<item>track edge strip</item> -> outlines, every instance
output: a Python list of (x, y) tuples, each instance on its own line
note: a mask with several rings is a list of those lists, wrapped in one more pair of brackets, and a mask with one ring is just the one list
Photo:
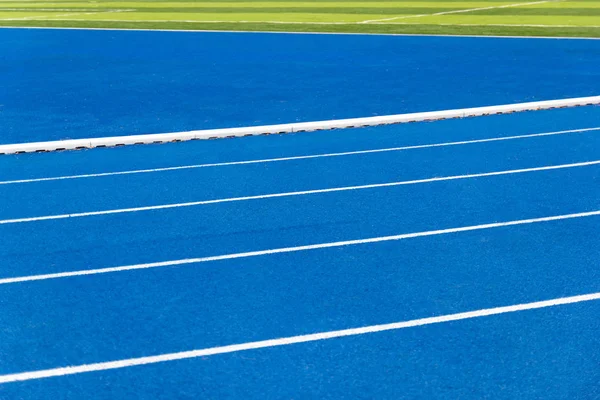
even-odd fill
[(434, 121), (448, 119), (472, 117), (528, 111), (543, 110), (600, 104), (600, 96), (583, 97), (480, 107), (380, 116), (307, 122), (245, 127), (201, 130), (165, 133), (78, 139), (0, 145), (0, 154), (12, 154), (69, 150), (88, 149), (102, 147), (112, 147), (137, 144), (150, 144), (211, 139), (300, 132), (336, 129), (365, 127), (415, 122)]

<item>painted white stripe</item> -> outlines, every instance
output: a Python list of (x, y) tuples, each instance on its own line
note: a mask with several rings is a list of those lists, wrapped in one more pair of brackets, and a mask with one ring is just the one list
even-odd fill
[[(175, 20), (159, 19), (110, 19), (92, 20), (80, 18), (70, 18), (66, 19), (54, 19), (51, 21), (76, 21), (99, 22), (120, 22), (143, 23), (151, 22), (152, 23), (185, 23), (208, 24), (219, 24), (223, 23), (238, 24), (262, 24), (293, 25), (353, 25), (360, 24), (360, 21), (356, 22), (314, 21), (315, 22), (303, 21), (292, 21), (270, 20), (203, 20), (197, 19), (191, 20), (179, 19)], [(2, 18), (0, 21), (8, 21), (19, 20), (18, 18)]]
[[(498, 23), (476, 24), (462, 23), (438, 23), (433, 25), (442, 26), (478, 26), (487, 27), (491, 26), (506, 27), (524, 27), (547, 28), (600, 28), (600, 25), (580, 25), (558, 24), (549, 25), (541, 24), (527, 24), (505, 23), (506, 24)], [(413, 23), (405, 22), (388, 22), (387, 25), (419, 25)], [(380, 23), (372, 23), (375, 25)]]
[(148, 169), (122, 171), (86, 174), (63, 176), (0, 181), (0, 185), (18, 184), (40, 182), (101, 177), (172, 171), (203, 168), (268, 163), (301, 160), (319, 158), (336, 157), (367, 154), (378, 153), (402, 151), (418, 149), (453, 146), (482, 143), (510, 140), (524, 139), (575, 133), (580, 133), (600, 131), (600, 127), (586, 128), (542, 133), (480, 139), (440, 143), (387, 148), (321, 154), (264, 159), (213, 163), (189, 165)]
[(512, 226), (596, 216), (600, 215), (600, 210), (594, 211), (529, 219), (518, 220), (452, 228), (395, 235), (353, 240), (271, 249), (197, 258), (184, 259), (150, 263), (104, 268), (25, 276), (6, 278), (0, 279), (0, 285), (62, 278), (137, 270), (193, 264), (215, 261), (237, 259), (269, 255), (340, 247), (400, 240), (431, 236)]
[[(56, 14), (44, 15), (39, 15), (27, 17), (9, 18), (0, 18), (0, 21), (25, 21), (48, 20), (52, 20), (61, 21), (61, 17), (75, 16), (88, 15), (125, 12), (136, 11), (133, 9), (117, 9), (113, 10), (102, 10), (90, 12), (82, 12), (54, 15)], [(76, 20), (74, 19), (68, 19), (71, 20)]]
[(561, 0), (545, 0), (541, 1), (538, 1), (522, 3), (518, 3), (505, 5), (492, 6), (448, 11), (426, 14), (406, 15), (388, 18), (369, 20), (361, 21), (361, 23), (368, 24), (368, 23), (389, 21), (403, 19), (426, 17), (446, 15), (452, 14), (463, 13), (467, 13), (477, 11), (496, 9), (510, 8), (541, 4), (560, 1)]
[(50, 11), (57, 12), (68, 11), (72, 12), (103, 11), (111, 11), (114, 9), (91, 8), (39, 8), (35, 7), (25, 8), (5, 8), (0, 6), (0, 11), (27, 11), (31, 12)]
[[(524, 36), (506, 35), (502, 36), (492, 35), (460, 35), (410, 34), (355, 33), (333, 32), (294, 32), (272, 31), (217, 30), (197, 29), (157, 29), (153, 30), (137, 28), (111, 28), (92, 28), (46, 27), (22, 27), (0, 26), (0, 28), (27, 29), (50, 29), (115, 30), (178, 32), (222, 32), (245, 33), (301, 34), (362, 35), (403, 36), (416, 36), (457, 37), (497, 38), (538, 39), (561, 39), (600, 40), (598, 37), (572, 37)], [(310, 25), (317, 26), (366, 24), (362, 21), (354, 22), (337, 22), (315, 21), (311, 22), (301, 21), (274, 21), (265, 20), (261, 21), (249, 20), (159, 20), (111, 19), (103, 19), (91, 22), (113, 22), (138, 23), (171, 23), (175, 22), (189, 24), (251, 24), (292, 25)], [(473, 26), (524, 27), (547, 28), (600, 28), (600, 25), (558, 24), (549, 24), (485, 23), (478, 24), (468, 23), (436, 23), (427, 25), (446, 26)], [(383, 21), (385, 22), (369, 22), (369, 25), (423, 25), (423, 23), (413, 22)], [(73, 18), (65, 19), (54, 18), (50, 21), (75, 22), (90, 22), (88, 19)], [(20, 18), (4, 18), (0, 21), (7, 21), (20, 20)]]
[[(464, 37), (486, 39), (499, 39), (503, 40), (508, 39), (563, 40), (583, 40), (588, 41), (600, 40), (600, 37), (568, 36), (538, 36), (516, 35), (487, 35), (465, 34), (439, 34), (407, 33), (382, 33), (364, 32), (360, 33), (354, 32), (331, 32), (313, 31), (309, 32), (245, 30), (241, 29), (237, 30), (185, 29), (167, 29), (163, 28), (159, 29), (141, 28), (124, 28), (60, 27), (20, 26), (16, 26), (0, 25), (0, 29), (16, 29), (25, 30), (29, 29), (42, 30), (68, 30), (101, 31), (113, 31), (164, 32), (209, 33), (232, 33), (255, 34), (292, 35), (336, 35), (369, 36), (387, 36), (410, 37), (453, 37), (462, 38)], [(566, 27), (595, 27), (597, 26), (581, 26), (569, 25)], [(538, 25), (542, 27), (557, 27), (554, 25)], [(457, 24), (435, 24), (438, 25), (446, 25), (451, 26)], [(145, 22), (143, 21), (126, 21), (129, 22)], [(476, 26), (488, 26), (486, 24)], [(513, 25), (516, 26), (527, 26), (525, 25)], [(126, 22), (118, 20), (116, 22)]]
[[(148, 20), (122, 19), (108, 19), (94, 20), (75, 18), (64, 19), (54, 18), (49, 21), (72, 22), (113, 22), (136, 23), (170, 23), (201, 24), (253, 24), (290, 25), (308, 25), (317, 26), (340, 25), (350, 25), (365, 24), (361, 21), (355, 22), (297, 21), (255, 20), (164, 20), (160, 19)], [(525, 27), (552, 28), (600, 28), (600, 25), (554, 24), (515, 24), (511, 23), (503, 24), (488, 23), (484, 24), (442, 23), (428, 24), (426, 25), (445, 26), (480, 26)], [(485, 35), (462, 35), (404, 34), (359, 33), (360, 35), (410, 36), (466, 37), (495, 38), (515, 38), (538, 39), (575, 39), (600, 40), (596, 37), (554, 37), (532, 36), (515, 36), (507, 35), (503, 36)], [(224, 32), (247, 33), (269, 33), (292, 34), (358, 34), (358, 33), (302, 32), (265, 31), (221, 30), (191, 29), (187, 30), (177, 29), (156, 29), (155, 31), (198, 32)], [(423, 25), (423, 23), (415, 22), (399, 22), (389, 21), (387, 22), (372, 22), (368, 25)], [(88, 28), (80, 28), (90, 30), (121, 30), (144, 31), (145, 29), (124, 28), (120, 29)], [(43, 27), (20, 27), (0, 26), (0, 28), (51, 29)], [(0, 21), (11, 21), (20, 19), (5, 18)], [(57, 29), (80, 29), (78, 28), (53, 28)]]
[(236, 137), (254, 135), (285, 133), (381, 125), (469, 117), (558, 108), (600, 104), (600, 96), (587, 97), (533, 102), (450, 110), (359, 118), (283, 124), (276, 125), (205, 130), (156, 134), (67, 140), (57, 141), (0, 145), (0, 154), (10, 154), (28, 152), (62, 150), (136, 144), (144, 144), (201, 139)]
[(520, 169), (473, 174), (430, 178), (416, 180), (392, 182), (354, 186), (319, 189), (301, 191), (277, 193), (260, 195), (240, 197), (206, 200), (191, 202), (129, 208), (53, 215), (0, 220), (0, 225), (65, 219), (117, 214), (178, 208), (224, 203), (256, 200), (307, 195), (380, 188), (417, 184), (486, 177), (543, 171), (572, 168), (591, 166), (600, 164), (600, 160), (586, 162)]
[(483, 309), (478, 310), (398, 322), (347, 329), (273, 339), (223, 346), (150, 356), (95, 363), (2, 375), (0, 375), (0, 383), (7, 383), (40, 379), (123, 368), (187, 359), (251, 350), (276, 347), (353, 336), (403, 329), (422, 326), (497, 315), (592, 301), (600, 299), (600, 292), (514, 305)]

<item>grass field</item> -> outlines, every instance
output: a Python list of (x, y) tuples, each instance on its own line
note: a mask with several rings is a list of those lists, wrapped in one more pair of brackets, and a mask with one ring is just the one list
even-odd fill
[(28, 0), (14, 1), (0, 0), (0, 26), (71, 27), (218, 30), (331, 32), (396, 33), (521, 35), (544, 36), (577, 36), (600, 37), (600, 1), (595, 0), (561, 1), (554, 0), (540, 1), (512, 0), (508, 1), (469, 1), (449, 0), (427, 1), (298, 1), (294, 0), (262, 1), (108, 1), (61, 1), (57, 2)]

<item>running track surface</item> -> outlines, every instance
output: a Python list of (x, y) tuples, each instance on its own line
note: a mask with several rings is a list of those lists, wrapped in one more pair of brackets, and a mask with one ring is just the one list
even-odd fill
[[(599, 107), (579, 108), (382, 127), (71, 152), (0, 157), (0, 382), (10, 374), (128, 359), (433, 317), (600, 292), (600, 214), (395, 240), (192, 263), (83, 275), (88, 270), (362, 239), (598, 211), (600, 203), (600, 126)], [(600, 399), (599, 301), (584, 302), (387, 331), (122, 368), (0, 384), (1, 399), (394, 398), (519, 398)], [(455, 179), (390, 186), (183, 206), (187, 202), (450, 177)], [(17, 219), (178, 203), (175, 208), (21, 222)], [(210, 166), (116, 175), (123, 171), (277, 158), (300, 157), (293, 160)], [(109, 175), (45, 181), (35, 179), (100, 173)], [(334, 156), (330, 154), (399, 147), (407, 149)], [(461, 144), (414, 148), (419, 145), (465, 142)], [(490, 172), (502, 173), (494, 176), (464, 177)], [(73, 271), (70, 277), (50, 275)]]
[(158, 32), (27, 29), (0, 29), (0, 144), (79, 138), (169, 132), (372, 116), (589, 96), (600, 94), (600, 40), (435, 37), (360, 35), (325, 35), (253, 33)]

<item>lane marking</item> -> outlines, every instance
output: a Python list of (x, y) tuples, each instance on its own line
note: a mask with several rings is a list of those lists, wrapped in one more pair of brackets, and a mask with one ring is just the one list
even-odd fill
[(225, 260), (238, 259), (269, 255), (349, 246), (392, 241), (396, 241), (414, 238), (481, 230), (529, 224), (589, 217), (600, 215), (600, 210), (594, 211), (552, 216), (468, 226), (427, 231), (400, 234), (396, 235), (316, 244), (263, 250), (214, 256), (166, 261), (95, 269), (82, 270), (6, 278), (0, 279), (0, 285), (36, 281), (91, 275), (146, 269), (194, 264)]
[[(240, 29), (236, 30), (200, 29), (174, 29), (159, 28), (155, 29), (145, 28), (125, 28), (57, 27), (21, 26), (0, 25), (0, 29), (14, 29), (25, 30), (29, 29), (44, 30), (78, 30), (101, 31), (117, 31), (162, 32), (210, 33), (229, 33), (252, 34), (293, 35), (332, 35), (387, 36), (410, 37), (444, 37), (461, 38), (465, 37), (485, 39), (525, 39), (562, 40), (600, 40), (600, 37), (568, 36), (538, 36), (516, 35), (492, 35), (458, 34), (389, 33), (364, 32), (360, 33), (356, 32), (328, 32), (318, 31), (310, 32), (246, 30)], [(564, 25), (561, 27), (586, 27), (595, 28), (600, 26), (586, 26)], [(435, 24), (446, 26), (461, 26), (465, 24)], [(536, 26), (552, 28), (558, 25), (534, 25)], [(467, 26), (487, 26), (490, 24), (483, 24), (481, 25), (473, 24)], [(127, 22), (144, 22), (139, 20)], [(418, 23), (409, 25), (423, 25)], [(513, 25), (516, 26), (527, 26), (525, 25)], [(117, 22), (125, 22), (123, 21), (117, 20)], [(513, 26), (511, 23), (506, 25)]]
[(461, 118), (539, 110), (593, 105), (600, 104), (600, 95), (584, 97), (489, 106), (448, 110), (391, 115), (344, 119), (257, 126), (177, 132), (153, 134), (64, 140), (0, 145), (0, 154), (9, 154), (33, 152), (67, 150), (125, 145), (162, 143), (166, 142), (238, 137), (268, 134), (277, 134), (298, 132), (386, 125), (425, 121), (431, 121), (455, 118)]
[(411, 18), (415, 18), (437, 16), (452, 14), (463, 13), (467, 13), (477, 11), (496, 9), (510, 8), (531, 5), (541, 4), (562, 1), (560, 0), (544, 0), (542, 1), (538, 1), (522, 3), (518, 3), (505, 5), (482, 7), (476, 8), (455, 10), (449, 11), (426, 14), (406, 15), (388, 18), (369, 20), (359, 22), (365, 24), (376, 22), (380, 22)]
[(273, 339), (208, 348), (112, 361), (88, 364), (9, 374), (0, 376), (0, 383), (7, 383), (40, 379), (138, 366), (179, 360), (196, 358), (236, 352), (268, 348), (354, 336), (390, 331), (429, 325), (498, 315), (592, 301), (600, 300), (600, 292), (513, 305), (497, 307), (444, 315), (370, 326), (309, 334)]
[(254, 164), (279, 162), (312, 159), (318, 158), (335, 157), (379, 153), (400, 151), (429, 148), (453, 146), (472, 144), (541, 137), (573, 133), (583, 133), (587, 132), (600, 131), (600, 127), (587, 128), (541, 133), (502, 137), (429, 144), (365, 150), (321, 154), (264, 159), (214, 163), (200, 164), (158, 168), (122, 171), (86, 174), (39, 178), (0, 181), (0, 185), (5, 185), (52, 181), (89, 178), (137, 174), (161, 172), (203, 168)]
[(591, 166), (600, 164), (600, 160), (591, 161), (568, 164), (557, 165), (509, 170), (472, 174), (441, 177), (373, 184), (330, 188), (268, 194), (188, 202), (128, 208), (86, 212), (21, 218), (0, 220), (0, 225), (65, 219), (117, 214), (159, 210), (198, 206), (205, 205), (266, 199), (309, 195), (347, 191), (372, 189), (407, 185), (476, 178), (496, 176), (544, 171)]

